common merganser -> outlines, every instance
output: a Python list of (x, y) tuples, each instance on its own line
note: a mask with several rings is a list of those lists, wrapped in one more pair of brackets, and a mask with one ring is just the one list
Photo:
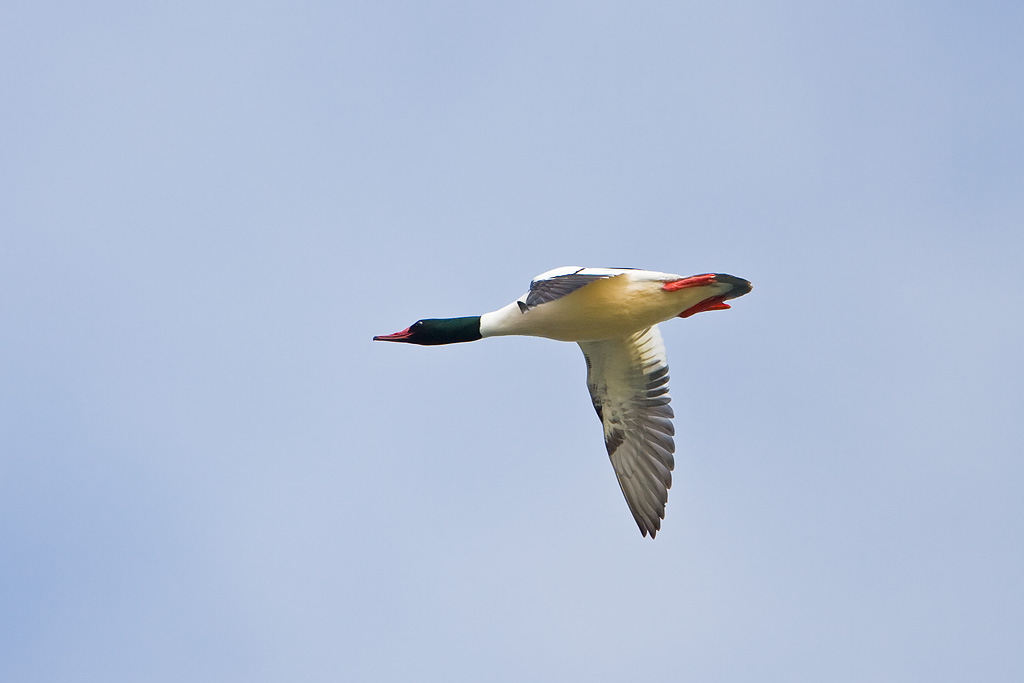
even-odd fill
[(525, 335), (579, 343), (588, 368), (587, 381), (593, 404), (603, 424), (606, 447), (624, 497), (642, 535), (655, 537), (664, 516), (674, 467), (673, 412), (668, 391), (668, 368), (665, 349), (657, 324), (675, 317), (686, 318), (698, 312), (731, 308), (725, 301), (751, 292), (749, 281), (726, 274), (705, 274), (688, 277), (638, 269), (561, 267), (535, 277), (528, 292), (505, 307), (479, 316), (420, 320), (404, 330), (390, 335), (375, 336), (373, 340), (435, 345), (473, 341), (492, 336)]

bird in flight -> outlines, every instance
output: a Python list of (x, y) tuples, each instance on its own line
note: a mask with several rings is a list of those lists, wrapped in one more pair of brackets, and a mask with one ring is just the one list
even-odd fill
[(726, 274), (704, 274), (687, 277), (641, 269), (561, 267), (535, 277), (527, 293), (501, 309), (478, 316), (420, 320), (402, 331), (388, 335), (375, 336), (373, 340), (433, 345), (467, 342), (495, 336), (526, 335), (579, 343), (587, 365), (587, 382), (593, 404), (604, 429), (604, 439), (620, 488), (642, 535), (654, 538), (663, 520), (674, 468), (673, 411), (670, 406), (668, 366), (665, 348), (657, 325), (675, 317), (686, 318), (699, 312), (731, 308), (726, 302), (752, 291), (749, 281)]

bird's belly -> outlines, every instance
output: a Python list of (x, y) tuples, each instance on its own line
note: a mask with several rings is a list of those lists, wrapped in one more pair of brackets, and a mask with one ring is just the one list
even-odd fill
[(684, 309), (680, 298), (662, 290), (659, 283), (634, 283), (611, 278), (596, 282), (553, 302), (541, 305), (523, 314), (521, 323), (530, 331), (524, 333), (562, 341), (588, 341), (621, 337), (645, 329), (677, 315)]

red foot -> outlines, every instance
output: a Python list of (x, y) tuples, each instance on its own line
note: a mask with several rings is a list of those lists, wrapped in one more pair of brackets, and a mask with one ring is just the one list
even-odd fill
[(669, 292), (676, 291), (686, 288), (706, 285), (716, 283), (715, 274), (704, 274), (667, 282), (663, 285), (662, 289)]
[(700, 312), (714, 310), (724, 310), (732, 308), (728, 304), (724, 302), (724, 296), (711, 297), (687, 309), (676, 317), (686, 318)]

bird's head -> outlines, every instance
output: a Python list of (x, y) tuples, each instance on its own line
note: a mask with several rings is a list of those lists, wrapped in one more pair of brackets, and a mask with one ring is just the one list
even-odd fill
[(374, 341), (386, 341), (410, 343), (420, 345), (439, 345), (480, 340), (480, 319), (478, 315), (470, 317), (438, 319), (423, 319), (419, 320), (404, 330), (388, 335), (379, 335), (374, 337)]

